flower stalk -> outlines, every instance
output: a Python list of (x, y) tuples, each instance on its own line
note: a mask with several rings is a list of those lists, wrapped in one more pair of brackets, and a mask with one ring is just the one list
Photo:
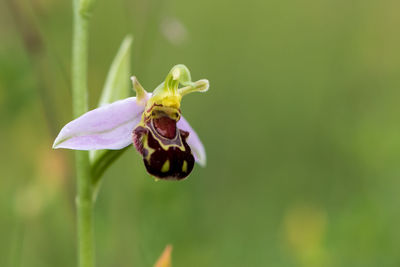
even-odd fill
[[(91, 171), (88, 151), (76, 151), (77, 196), (76, 200), (77, 212), (78, 238), (78, 261), (80, 267), (94, 267), (94, 244), (93, 221), (93, 187), (91, 181)], [(73, 104), (73, 113), (75, 118), (83, 114), (88, 111), (87, 90), (87, 77), (88, 49), (89, 11), (89, 7), (81, 5), (86, 1), (73, 0), (73, 22), (72, 67), (72, 82)]]

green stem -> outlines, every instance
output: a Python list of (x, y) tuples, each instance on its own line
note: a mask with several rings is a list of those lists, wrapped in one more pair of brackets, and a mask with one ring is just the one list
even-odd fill
[(91, 181), (89, 159), (87, 151), (76, 151), (77, 185), (77, 197), (76, 201), (77, 209), (78, 238), (78, 245), (79, 267), (94, 267), (94, 243), (93, 220), (93, 209), (94, 205), (93, 198), (93, 189)]
[[(89, 153), (86, 151), (76, 151), (76, 158), (77, 188), (77, 194), (76, 203), (77, 207), (78, 241), (78, 254), (80, 267), (94, 267), (94, 244), (93, 221), (93, 209), (94, 205), (93, 198), (93, 189), (91, 181), (91, 172), (89, 158)], [(88, 41), (89, 15), (82, 10), (82, 0), (73, 0), (73, 40), (72, 63), (72, 80), (73, 102), (73, 109), (74, 117), (78, 117), (87, 111), (87, 81)]]

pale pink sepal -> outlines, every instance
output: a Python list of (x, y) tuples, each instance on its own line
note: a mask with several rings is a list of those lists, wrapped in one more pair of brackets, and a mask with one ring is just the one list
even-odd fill
[(195, 158), (196, 162), (198, 162), (203, 168), (206, 164), (206, 156), (205, 149), (197, 134), (196, 133), (186, 120), (182, 116), (181, 119), (178, 121), (177, 126), (178, 128), (183, 130), (189, 132), (189, 136), (188, 137), (187, 142), (191, 149)]
[(86, 113), (64, 126), (57, 137), (52, 148), (64, 148), (78, 150), (86, 150), (109, 149), (115, 150), (124, 148), (132, 143), (132, 132), (135, 127), (140, 121), (144, 108), (144, 104), (138, 104), (135, 96), (117, 101), (90, 111)]

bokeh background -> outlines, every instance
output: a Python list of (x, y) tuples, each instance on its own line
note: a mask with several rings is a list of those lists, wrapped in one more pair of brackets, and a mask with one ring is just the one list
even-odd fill
[[(399, 107), (400, 91), (400, 2), (396, 0), (302, 0), (194, 1), (172, 0), (98, 0), (91, 21), (89, 71), (90, 107), (95, 108), (110, 64), (124, 36), (129, 33), (133, 34), (132, 71), (149, 91), (159, 84), (173, 65), (183, 62), (191, 69), (193, 79), (209, 78), (211, 85), (209, 93), (185, 96), (182, 109), (206, 146), (208, 160), (206, 168), (196, 167), (189, 178), (181, 182), (156, 182), (147, 175), (139, 155), (132, 147), (106, 173), (96, 206), (95, 226), (98, 266), (152, 266), (167, 243), (173, 245), (173, 266), (400, 266), (400, 138)], [(72, 118), (70, 80), (71, 34), (71, 1), (31, 0), (5, 0), (0, 2), (0, 168), (0, 266), (69, 267), (76, 264), (74, 197), (75, 193), (73, 153), (67, 150), (52, 151), (51, 145), (60, 128)]]

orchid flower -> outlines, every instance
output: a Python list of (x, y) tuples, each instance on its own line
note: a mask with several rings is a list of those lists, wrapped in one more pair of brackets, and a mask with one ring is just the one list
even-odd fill
[(206, 92), (210, 86), (208, 80), (203, 79), (195, 82), (191, 81), (190, 73), (185, 65), (176, 65), (171, 70), (164, 81), (151, 93), (146, 92), (135, 77), (131, 77), (133, 87), (136, 92), (136, 97), (131, 97), (111, 103), (90, 111), (65, 125), (60, 132), (54, 142), (53, 149), (62, 148), (78, 150), (97, 150), (101, 149), (116, 150), (122, 149), (132, 144), (142, 156), (147, 172), (151, 175), (162, 179), (179, 180), (187, 177), (191, 172), (196, 162), (204, 167), (206, 160), (205, 149), (198, 136), (189, 124), (181, 115), (180, 104), (183, 96), (192, 92)]

